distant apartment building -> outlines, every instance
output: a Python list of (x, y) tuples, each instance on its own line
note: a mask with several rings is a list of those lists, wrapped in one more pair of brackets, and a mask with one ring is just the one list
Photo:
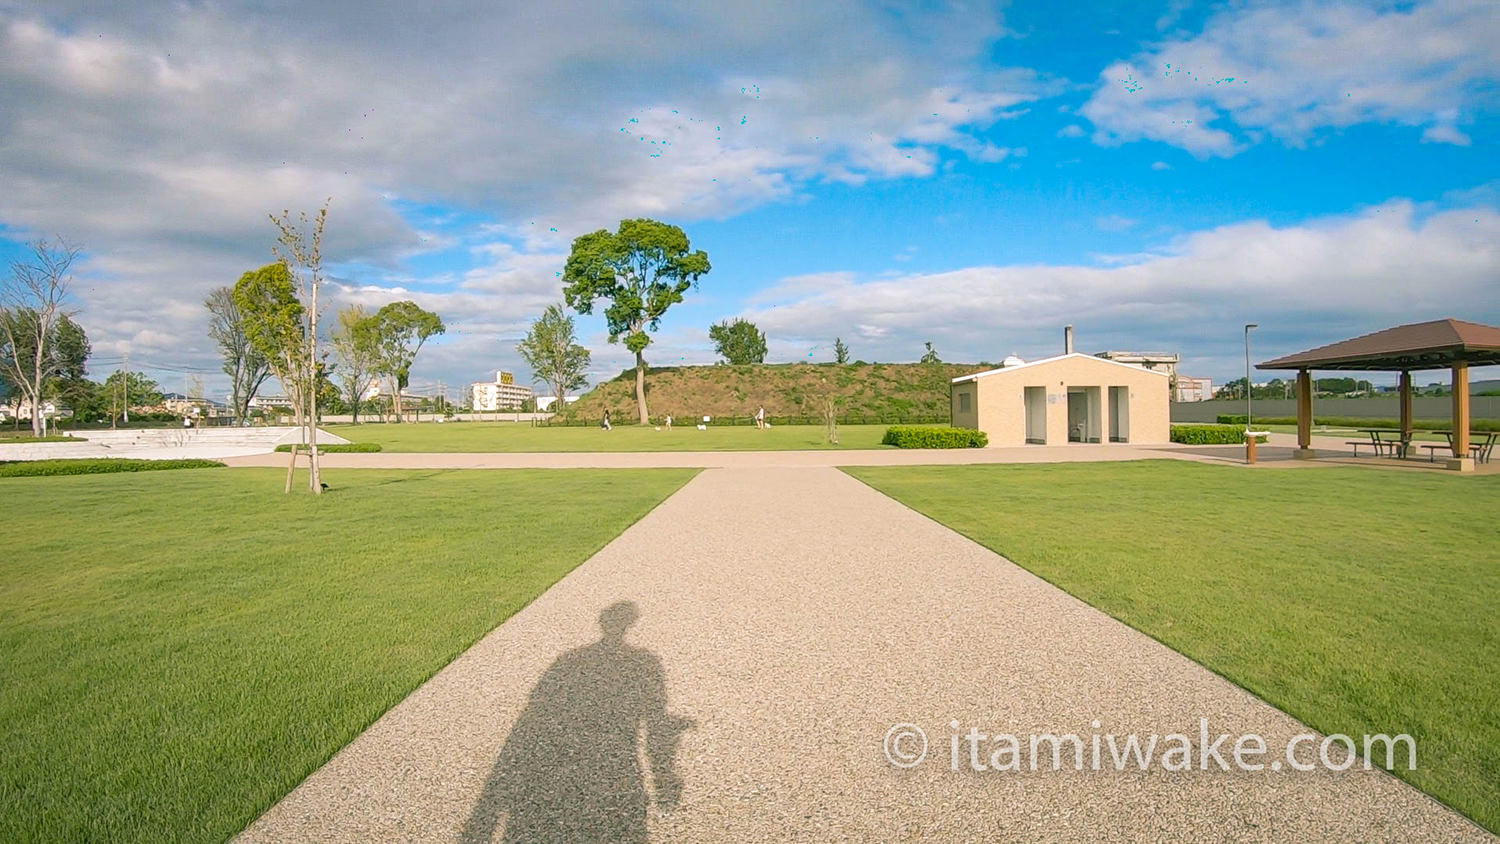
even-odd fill
[(1191, 376), (1179, 375), (1175, 377), (1174, 400), (1178, 402), (1196, 402), (1210, 400), (1213, 396), (1213, 381), (1208, 378), (1196, 378)]
[(1180, 356), (1174, 353), (1154, 352), (1105, 351), (1097, 353), (1097, 357), (1142, 367), (1149, 370), (1163, 372), (1172, 377), (1176, 377)]
[(494, 382), (475, 382), (470, 385), (472, 405), (473, 410), (477, 412), (493, 412), (503, 410), (520, 410), (525, 402), (533, 398), (533, 391), (529, 388), (515, 383), (513, 374), (506, 371), (497, 371)]

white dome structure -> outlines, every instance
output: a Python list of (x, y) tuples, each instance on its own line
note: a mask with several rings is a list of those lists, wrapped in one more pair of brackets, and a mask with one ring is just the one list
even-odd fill
[(1015, 354), (1011, 354), (1004, 359), (1001, 363), (1001, 368), (1007, 368), (1024, 365), (1025, 361)]

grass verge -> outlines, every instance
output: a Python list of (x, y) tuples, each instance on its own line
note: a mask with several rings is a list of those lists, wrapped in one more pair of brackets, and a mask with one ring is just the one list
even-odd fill
[(222, 842), (239, 831), (411, 690), (638, 519), (695, 474), (686, 470), (336, 472), (332, 490), (321, 497), (281, 494), (284, 472), (275, 469), (51, 478), (0, 482), (8, 549), (0, 562), (0, 841)]
[(1264, 472), (1166, 461), (1130, 463), (851, 468), (848, 473), (985, 546), (1232, 680), (1324, 733), (1414, 735), (1419, 753), (1417, 770), (1396, 774), (1484, 825), (1500, 831), (1500, 640), (1500, 550), (1495, 541), (1495, 514), (1500, 511), (1500, 478), (1342, 468)]

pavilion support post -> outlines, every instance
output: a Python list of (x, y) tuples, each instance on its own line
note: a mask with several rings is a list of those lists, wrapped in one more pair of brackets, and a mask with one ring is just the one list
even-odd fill
[(1299, 459), (1309, 459), (1315, 456), (1311, 445), (1311, 438), (1313, 414), (1312, 409), (1312, 381), (1310, 371), (1302, 368), (1297, 375), (1297, 425), (1298, 449), (1293, 455)]
[(1405, 457), (1410, 451), (1413, 432), (1413, 415), (1412, 380), (1410, 371), (1402, 371), (1399, 380), (1400, 427), (1401, 431), (1400, 439)]
[(1448, 468), (1463, 471), (1472, 471), (1475, 465), (1469, 455), (1470, 402), (1468, 368), (1466, 361), (1455, 361), (1452, 367), (1452, 442), (1453, 458), (1446, 463)]

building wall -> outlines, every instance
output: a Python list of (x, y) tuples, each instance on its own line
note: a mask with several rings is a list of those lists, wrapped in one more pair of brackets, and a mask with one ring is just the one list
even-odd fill
[[(966, 386), (976, 386), (977, 427), (987, 433), (991, 446), (1017, 446), (1025, 444), (1025, 387), (1045, 388), (1047, 445), (1068, 443), (1068, 405), (1067, 392), (1069, 387), (1099, 387), (1100, 440), (1108, 441), (1110, 387), (1126, 387), (1129, 394), (1129, 443), (1167, 443), (1170, 436), (1169, 409), (1169, 380), (1164, 373), (1108, 362), (1087, 355), (1075, 354), (981, 377), (972, 382), (953, 385), (955, 391)], [(956, 415), (953, 424), (960, 424)]]
[(977, 387), (973, 382), (952, 385), (950, 400), (951, 404), (951, 424), (955, 427), (974, 429), (979, 429), (979, 419), (977, 397)]

